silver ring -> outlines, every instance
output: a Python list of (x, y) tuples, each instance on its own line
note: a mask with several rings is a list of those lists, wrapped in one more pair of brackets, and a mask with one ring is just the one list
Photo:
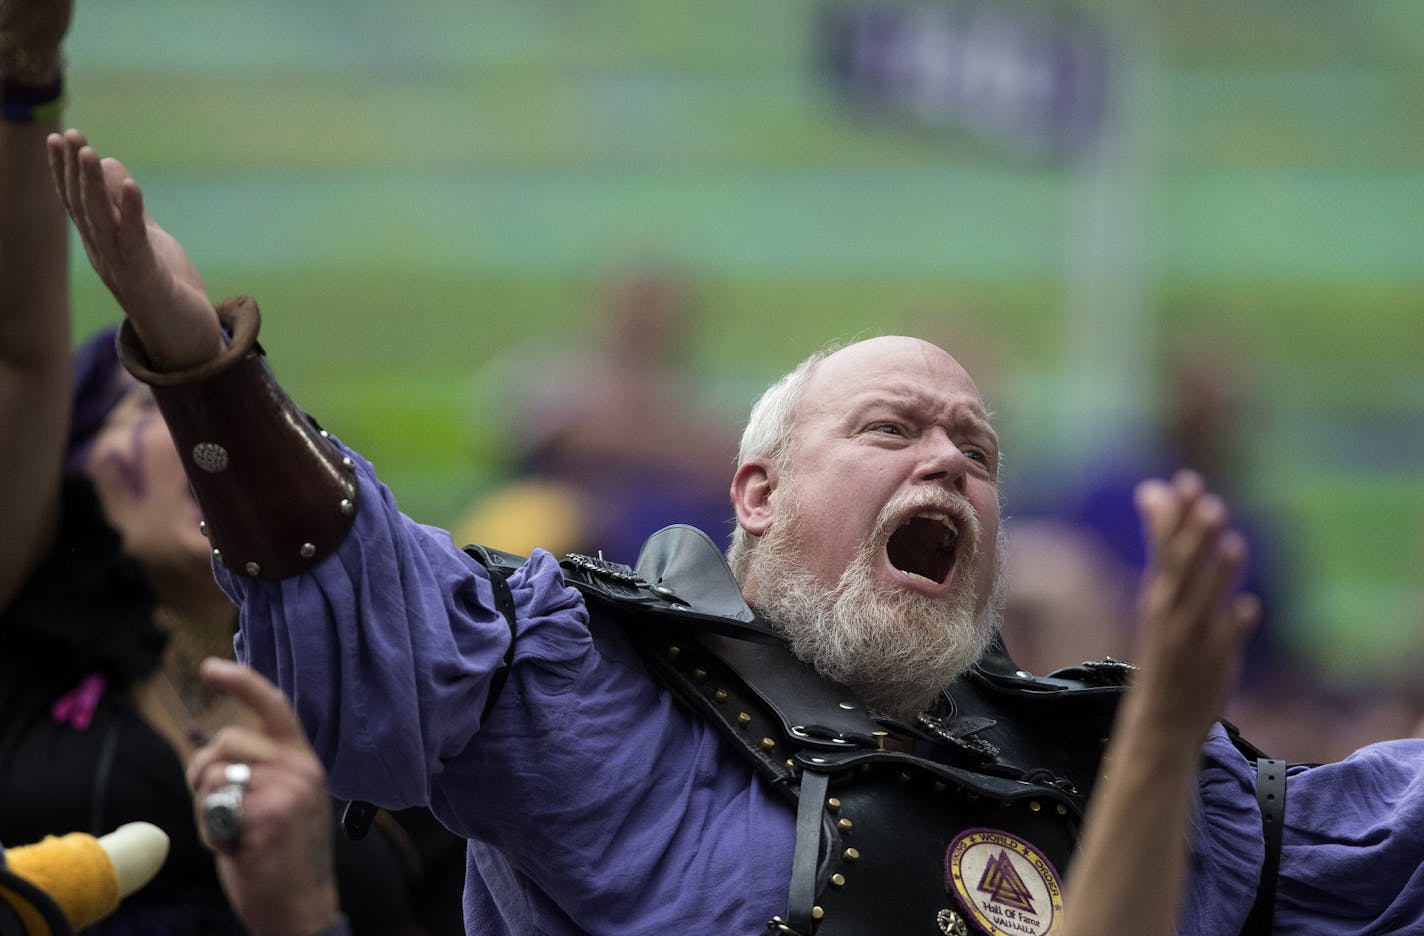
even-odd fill
[(202, 806), (202, 817), (209, 839), (219, 843), (229, 843), (237, 840), (240, 834), (243, 814), (243, 797), (245, 788), (251, 777), (251, 767), (245, 763), (235, 762), (226, 765), (224, 772), (225, 785), (204, 798)]

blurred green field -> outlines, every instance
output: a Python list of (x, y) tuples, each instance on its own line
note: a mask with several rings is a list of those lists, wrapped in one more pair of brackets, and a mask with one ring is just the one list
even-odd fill
[[(595, 334), (593, 287), (612, 263), (644, 254), (670, 259), (696, 275), (704, 315), (691, 371), (720, 407), (739, 413), (774, 374), (833, 337), (905, 330), (992, 337), (1003, 372), (992, 382), (1012, 455), (1008, 490), (1073, 473), (1154, 416), (1154, 353), (1176, 332), (1218, 322), (1253, 368), (1258, 407), (1245, 415), (1250, 490), (1284, 522), (1298, 566), (1300, 641), (1338, 673), (1398, 668), (1424, 628), (1424, 110), (1424, 4), (1402, 1), (1057, 5), (1092, 26), (1110, 60), (1111, 124), (1099, 161), (1026, 158), (973, 135), (850, 117), (815, 79), (814, 38), (824, 3), (666, 0), (456, 2), (131, 0), (81, 4), (70, 48), (70, 121), (134, 169), (156, 214), (189, 247), (215, 296), (250, 292), (264, 307), (263, 340), (288, 387), (326, 425), (369, 455), (413, 516), (444, 524), (504, 470), (505, 443), (478, 374), (499, 352), (532, 336)], [(115, 307), (76, 256), (81, 325), (112, 321)], [(1054, 4), (998, 4), (1032, 12)]]

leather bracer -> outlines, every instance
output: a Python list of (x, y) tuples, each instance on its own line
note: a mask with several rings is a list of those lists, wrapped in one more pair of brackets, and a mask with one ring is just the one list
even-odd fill
[(230, 344), (218, 357), (195, 368), (174, 372), (154, 371), (130, 323), (125, 320), (118, 335), (118, 353), (127, 370), (150, 387), (170, 429), (201, 511), (214, 555), (232, 570), (260, 579), (279, 580), (306, 571), (337, 548), (353, 524), (357, 498), (354, 465), (291, 400), (274, 379), (256, 340), (260, 318), (256, 302), (246, 296), (224, 300), (216, 309), (220, 320), (230, 334)]

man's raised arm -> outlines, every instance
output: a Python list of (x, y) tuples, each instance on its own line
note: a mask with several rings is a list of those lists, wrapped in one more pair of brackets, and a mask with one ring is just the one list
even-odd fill
[(1169, 482), (1149, 481), (1138, 487), (1137, 501), (1149, 547), (1149, 565), (1140, 594), (1139, 670), (1120, 710), (1104, 762), (1105, 774), (1090, 802), (1080, 851), (1068, 881), (1072, 907), (1064, 936), (1117, 932), (1166, 936), (1174, 934), (1187, 871), (1189, 817), (1195, 803), (1202, 744), (1238, 675), (1243, 644), (1260, 611), (1254, 596), (1231, 594), (1246, 558), (1246, 541), (1230, 527), (1227, 508), (1192, 472), (1183, 472)]
[(48, 137), (50, 169), (65, 206), (81, 236), (88, 259), (127, 315), (120, 333), (120, 353), (128, 369), (152, 387), (202, 509), (217, 559), (254, 578), (281, 579), (304, 571), (333, 551), (349, 529), (357, 493), (351, 464), (292, 403), (270, 375), (257, 346), (258, 312), (252, 300), (231, 300), (214, 309), (196, 269), (179, 243), (156, 223), (146, 209), (139, 185), (119, 160), (100, 157), (78, 130)]
[(138, 184), (118, 160), (102, 159), (76, 130), (48, 138), (51, 172), (91, 262), (127, 314), (119, 336), (121, 356), (129, 370), (151, 386), (205, 517), (219, 583), (239, 607), (238, 656), (278, 684), (289, 697), (330, 776), (334, 793), (392, 807), (429, 804), (431, 778), (456, 754), (470, 750), (493, 683), (511, 641), (510, 626), (496, 608), (488, 575), (441, 532), (404, 517), (367, 463), (316, 426), (278, 386), (256, 341), (259, 323), (256, 303), (243, 297), (211, 306), (199, 275), (181, 246), (148, 215)]

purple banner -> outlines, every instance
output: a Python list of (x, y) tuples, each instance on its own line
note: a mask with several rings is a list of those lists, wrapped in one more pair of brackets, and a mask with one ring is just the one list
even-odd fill
[(1013, 151), (1045, 155), (1066, 155), (1083, 149), (1101, 129), (1108, 83), (1107, 54), (1103, 36), (1082, 18), (1061, 12), (976, 3), (894, 4), (863, 2), (828, 2), (820, 9), (817, 42), (820, 71), (840, 101), (859, 114), (940, 130), (952, 130)]

